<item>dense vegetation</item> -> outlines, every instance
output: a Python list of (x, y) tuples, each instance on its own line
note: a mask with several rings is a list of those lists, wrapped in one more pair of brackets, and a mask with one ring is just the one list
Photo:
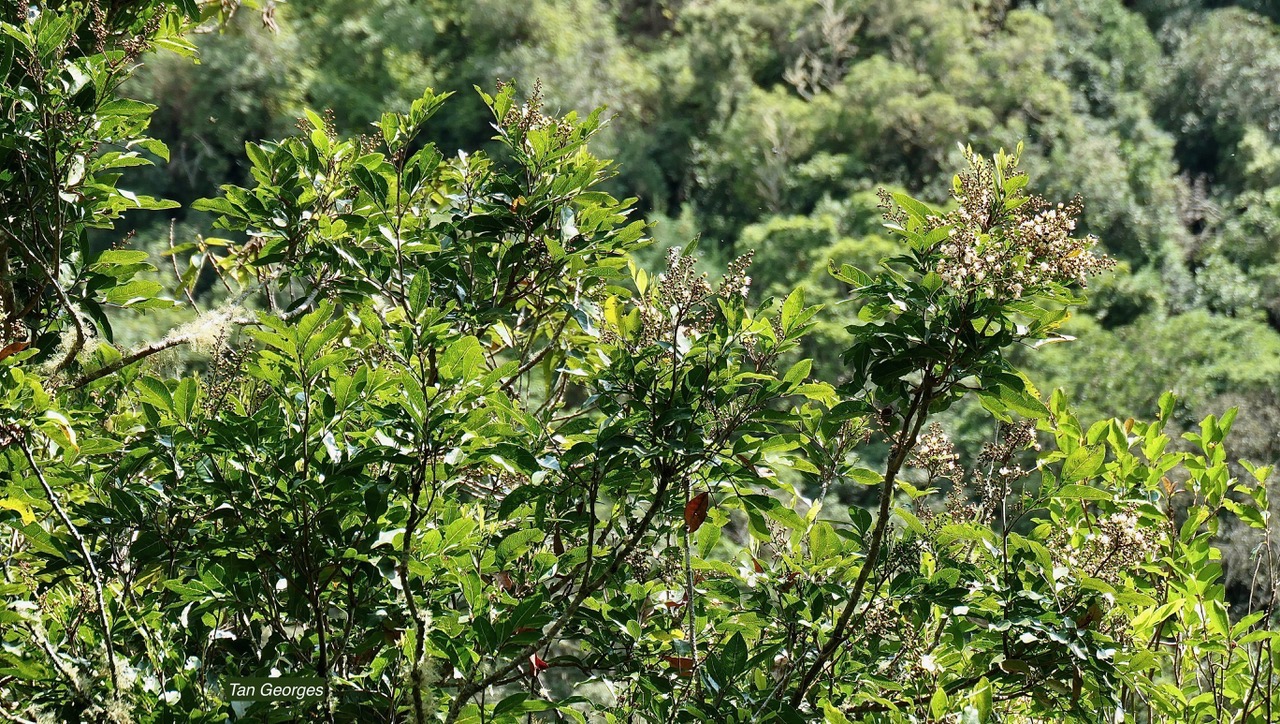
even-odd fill
[[(0, 24), (0, 314), (0, 627), (0, 717), (15, 721), (504, 721), (561, 719), (619, 721), (1273, 721), (1275, 571), (1266, 481), (1277, 451), (1276, 385), (1280, 368), (1280, 42), (1271, 5), (1080, 1), (1044, 4), (781, 0), (294, 3), (6, 2)], [(296, 707), (231, 702), (229, 677), (321, 676), (322, 701)]]

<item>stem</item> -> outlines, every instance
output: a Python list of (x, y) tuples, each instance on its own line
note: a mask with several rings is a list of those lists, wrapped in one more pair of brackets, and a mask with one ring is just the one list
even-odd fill
[[(691, 683), (696, 678), (692, 674), (698, 667), (698, 652), (696, 634), (695, 592), (694, 583), (694, 577), (692, 569), (692, 535), (688, 524), (683, 525), (685, 577), (686, 589), (685, 595), (686, 603), (685, 614), (688, 620), (688, 630), (691, 653), (691, 674), (690, 679)], [(685, 482), (686, 506), (692, 498), (692, 487), (690, 482), (687, 478)]]
[(37, 464), (25, 439), (18, 442), (28, 463), (49, 499), (51, 504), (77, 544), (92, 578), (99, 611), (100, 621), (103, 627), (103, 641), (107, 657), (113, 691), (119, 692), (118, 672), (116, 664), (114, 648), (111, 638), (111, 628), (106, 607), (103, 582), (85, 539), (74, 524), (51, 486)]
[(166, 350), (180, 345), (190, 341), (190, 337), (180, 336), (178, 337), (171, 337), (147, 344), (116, 360), (95, 370), (82, 375), (72, 382), (69, 388), (73, 390), (81, 388), (93, 382), (116, 372), (136, 362)]
[(602, 587), (619, 568), (640, 542), (658, 511), (663, 507), (674, 471), (661, 476), (656, 488), (653, 501), (627, 541), (615, 555), (607, 569), (594, 579), (590, 580), (590, 570), (584, 571), (584, 584), (567, 608), (539, 640), (527, 646), (507, 663), (482, 679), (462, 686), (452, 703), (445, 720), (445, 724), (456, 722), (465, 703), (473, 696), (501, 679), (519, 666), (556, 637), (588, 597)]
[(914, 448), (920, 431), (927, 417), (927, 407), (932, 400), (931, 393), (934, 379), (927, 374), (917, 391), (905, 418), (898, 438), (886, 466), (886, 471), (880, 492), (878, 516), (873, 530), (864, 563), (855, 582), (850, 595), (826, 645), (821, 649), (815, 661), (803, 676), (791, 700), (792, 706), (799, 706), (809, 688), (831, 658), (847, 638), (847, 627), (858, 605), (863, 592), (878, 559), (888, 528), (888, 523), (895, 487), (895, 481), (910, 451)]

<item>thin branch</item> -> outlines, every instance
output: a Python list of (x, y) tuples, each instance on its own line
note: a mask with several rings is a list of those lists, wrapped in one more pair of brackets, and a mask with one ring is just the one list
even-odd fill
[(615, 554), (612, 562), (594, 581), (586, 582), (591, 572), (584, 573), (584, 584), (570, 604), (539, 640), (527, 646), (507, 663), (479, 681), (463, 686), (453, 700), (446, 718), (446, 724), (453, 724), (458, 718), (464, 705), (474, 695), (502, 679), (554, 639), (575, 614), (586, 599), (606, 583), (638, 545), (658, 511), (664, 505), (672, 476), (663, 476), (655, 490), (654, 500), (623, 547)]
[(887, 531), (897, 475), (916, 442), (919, 432), (928, 416), (927, 411), (931, 401), (932, 377), (926, 376), (919, 388), (906, 417), (897, 442), (888, 461), (880, 495), (878, 515), (864, 562), (842, 613), (835, 625), (830, 638), (802, 678), (791, 700), (792, 706), (798, 706), (813, 682), (847, 637), (846, 631), (850, 620), (858, 606), (865, 586), (877, 562)]
[(180, 345), (190, 341), (190, 336), (181, 336), (179, 337), (167, 337), (161, 340), (143, 346), (113, 362), (83, 375), (78, 378), (68, 387), (73, 390), (79, 389), (97, 380), (114, 373), (134, 363), (163, 351)]
[(57, 495), (39, 467), (25, 439), (18, 442), (27, 461), (46, 494), (51, 504), (77, 544), (92, 578), (103, 631), (103, 640), (106, 651), (113, 691), (119, 692), (118, 670), (116, 664), (114, 648), (111, 637), (111, 628), (105, 601), (103, 581), (86, 541), (62, 505)]
[(84, 328), (80, 315), (62, 287), (58, 282), (56, 273), (47, 263), (44, 259), (28, 248), (25, 242), (8, 229), (4, 229), (5, 233), (16, 242), (17, 246), (29, 257), (44, 276), (48, 285), (52, 287), (59, 302), (70, 319), (75, 329), (76, 339), (59, 362), (55, 369), (59, 371), (67, 368), (71, 364), (86, 342), (88, 335)]
[(178, 268), (174, 242), (176, 221), (171, 219), (167, 241), (170, 252), (170, 259), (176, 282), (182, 287), (183, 292), (192, 308), (199, 312), (199, 308), (193, 295), (191, 289), (188, 289), (182, 280), (182, 276)]
[[(70, 384), (69, 389), (79, 389), (101, 378), (114, 373), (130, 365), (156, 354), (180, 345), (189, 343), (200, 335), (194, 332), (183, 334), (175, 334), (171, 332), (169, 336), (142, 346), (117, 360), (81, 376)], [(319, 295), (318, 287), (300, 304), (291, 311), (278, 316), (281, 321), (289, 322), (310, 310)], [(227, 323), (244, 326), (257, 323), (256, 318), (228, 316)], [(249, 296), (249, 292), (244, 292), (232, 303), (232, 308)], [(229, 310), (225, 312), (215, 312), (214, 314), (224, 313), (229, 315)]]

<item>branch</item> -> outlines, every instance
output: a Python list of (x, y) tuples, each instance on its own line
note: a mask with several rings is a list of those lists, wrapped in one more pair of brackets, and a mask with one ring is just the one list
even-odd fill
[(927, 417), (927, 410), (930, 403), (933, 380), (927, 375), (921, 384), (904, 421), (899, 439), (886, 465), (886, 471), (880, 495), (878, 515), (864, 562), (842, 613), (835, 625), (830, 638), (814, 662), (801, 679), (800, 683), (791, 700), (792, 705), (798, 707), (808, 689), (826, 664), (847, 638), (846, 629), (858, 605), (866, 584), (877, 562), (887, 531), (897, 475), (916, 442), (920, 430)]
[(85, 329), (78, 310), (68, 297), (66, 292), (58, 282), (57, 274), (44, 260), (29, 249), (24, 242), (11, 232), (7, 232), (18, 244), (21, 249), (29, 256), (46, 279), (46, 283), (51, 286), (59, 303), (63, 308), (73, 325), (75, 332), (76, 338), (61, 359), (55, 369), (59, 371), (69, 367), (84, 345), (88, 338), (88, 334)]
[(103, 640), (106, 651), (113, 691), (118, 693), (119, 689), (118, 675), (113, 644), (111, 638), (111, 628), (106, 608), (103, 582), (86, 541), (74, 524), (40, 469), (24, 437), (19, 443), (24, 456), (48, 497), (50, 502), (76, 542), (84, 559), (92, 578), (101, 621), (103, 628)]
[[(114, 373), (134, 363), (171, 348), (191, 342), (201, 334), (194, 332), (176, 335), (176, 330), (164, 338), (142, 346), (117, 360), (102, 367), (82, 375), (69, 385), (69, 389), (79, 389), (97, 380)], [(206, 316), (226, 315), (225, 323), (243, 326), (258, 323), (255, 318), (247, 316), (240, 317), (233, 315), (239, 303), (250, 295), (247, 291), (237, 297), (230, 306)], [(300, 305), (288, 313), (279, 315), (279, 320), (287, 322), (293, 320), (310, 309), (318, 297), (319, 291), (317, 287)]]
[(671, 477), (663, 477), (655, 490), (654, 500), (623, 547), (616, 553), (610, 566), (590, 583), (585, 582), (574, 599), (546, 633), (537, 641), (527, 646), (509, 662), (477, 682), (463, 686), (451, 705), (445, 723), (452, 724), (457, 720), (463, 706), (474, 694), (497, 682), (514, 670), (554, 639), (575, 614), (585, 600), (607, 582), (637, 546), (650, 525), (654, 517), (665, 501)]
[(114, 373), (136, 362), (163, 351), (190, 341), (190, 337), (185, 336), (181, 337), (169, 337), (143, 346), (113, 362), (81, 376), (71, 383), (70, 389), (79, 389), (97, 380)]

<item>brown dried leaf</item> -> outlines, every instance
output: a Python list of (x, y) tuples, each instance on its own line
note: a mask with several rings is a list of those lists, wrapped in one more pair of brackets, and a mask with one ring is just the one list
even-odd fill
[(683, 676), (690, 676), (694, 668), (695, 663), (693, 659), (688, 657), (672, 656), (663, 656), (662, 658), (673, 668), (678, 675)]
[(29, 343), (25, 341), (18, 341), (9, 344), (0, 349), (0, 360), (3, 360), (10, 356), (26, 349), (29, 345)]
[(684, 512), (684, 521), (689, 532), (696, 532), (705, 520), (709, 509), (710, 502), (709, 493), (704, 492), (692, 498), (686, 505)]

